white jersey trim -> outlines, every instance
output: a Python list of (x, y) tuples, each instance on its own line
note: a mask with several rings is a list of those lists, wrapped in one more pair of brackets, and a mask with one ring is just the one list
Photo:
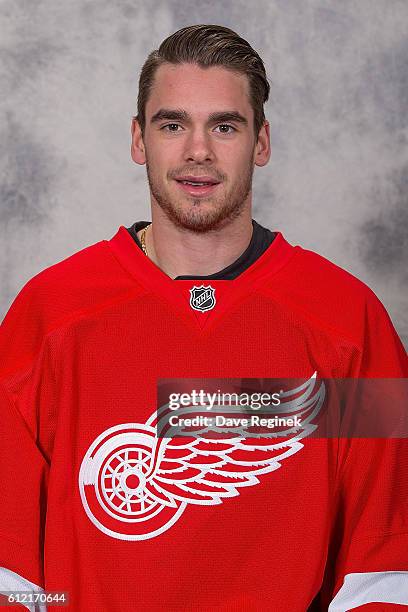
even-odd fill
[[(35, 593), (43, 593), (44, 589), (19, 575), (13, 571), (3, 567), (0, 567), (0, 593), (7, 596), (10, 591), (25, 591)], [(47, 607), (45, 603), (35, 604), (26, 604), (20, 603), (31, 612), (47, 612)]]
[(346, 612), (362, 605), (375, 602), (408, 605), (408, 571), (388, 571), (384, 572), (352, 573), (346, 575), (342, 586), (330, 604), (327, 612)]

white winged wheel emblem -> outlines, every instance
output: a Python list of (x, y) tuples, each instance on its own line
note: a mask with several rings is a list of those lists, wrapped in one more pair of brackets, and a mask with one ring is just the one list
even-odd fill
[(277, 441), (277, 434), (271, 432), (255, 438), (242, 429), (237, 433), (237, 429), (219, 439), (208, 435), (208, 428), (194, 431), (194, 437), (157, 437), (157, 429), (161, 420), (168, 417), (169, 406), (163, 406), (149, 418), (145, 424), (133, 423), (121, 424), (108, 429), (98, 436), (88, 449), (82, 461), (79, 473), (79, 489), (84, 509), (91, 522), (105, 534), (118, 539), (133, 541), (144, 540), (158, 536), (170, 528), (181, 516), (189, 504), (204, 505), (221, 504), (225, 498), (238, 496), (240, 488), (260, 484), (258, 477), (281, 467), (281, 462), (304, 447), (300, 440), (313, 432), (318, 426), (312, 422), (324, 402), (325, 390), (323, 382), (318, 383), (315, 372), (310, 379), (298, 387), (282, 393), (279, 415), (300, 416), (302, 425), (285, 430), (284, 441)]

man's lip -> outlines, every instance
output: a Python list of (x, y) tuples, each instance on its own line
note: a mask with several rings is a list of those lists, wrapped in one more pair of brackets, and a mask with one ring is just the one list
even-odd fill
[(200, 176), (200, 177), (188, 175), (186, 176), (176, 177), (175, 180), (180, 181), (185, 181), (203, 183), (217, 184), (220, 182), (210, 176)]

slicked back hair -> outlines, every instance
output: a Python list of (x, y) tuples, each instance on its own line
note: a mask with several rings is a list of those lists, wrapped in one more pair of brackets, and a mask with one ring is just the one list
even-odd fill
[(145, 111), (157, 69), (165, 63), (175, 65), (185, 63), (195, 64), (202, 68), (217, 66), (248, 76), (250, 102), (254, 113), (254, 130), (256, 138), (265, 120), (264, 105), (269, 96), (270, 87), (262, 59), (249, 43), (232, 30), (223, 26), (202, 24), (189, 26), (178, 30), (163, 41), (157, 50), (152, 51), (149, 55), (142, 68), (139, 79), (139, 88), (137, 104), (137, 118), (144, 136), (146, 121)]

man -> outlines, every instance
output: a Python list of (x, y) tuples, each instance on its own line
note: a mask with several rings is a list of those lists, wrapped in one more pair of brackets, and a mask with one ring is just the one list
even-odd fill
[[(336, 435), (312, 437), (324, 398), (322, 379), (404, 378), (407, 374), (407, 356), (383, 306), (364, 284), (318, 255), (288, 243), (281, 234), (264, 228), (251, 219), (253, 167), (266, 165), (270, 156), (269, 126), (262, 109), (270, 91), (262, 60), (246, 41), (227, 28), (201, 24), (178, 30), (149, 55), (140, 75), (137, 117), (131, 123), (133, 161), (146, 166), (151, 196), (151, 222), (139, 222), (43, 271), (22, 289), (3, 322), (1, 334), (1, 458), (2, 524), (0, 538), (0, 591), (64, 592), (68, 597), (67, 609), (76, 611), (229, 610), (304, 610), (393, 609), (408, 603), (407, 451), (404, 439), (347, 438), (339, 434), (345, 423), (359, 416), (357, 401), (335, 414)], [(179, 429), (191, 436), (161, 436), (158, 427), (167, 427), (170, 402), (214, 381), (234, 381), (243, 389), (263, 389), (272, 378), (289, 381), (276, 395), (280, 410), (303, 416), (303, 426), (284, 429), (281, 438), (224, 430), (219, 438), (211, 428)], [(207, 416), (220, 405), (187, 401), (185, 413), (198, 417), (202, 406)]]

